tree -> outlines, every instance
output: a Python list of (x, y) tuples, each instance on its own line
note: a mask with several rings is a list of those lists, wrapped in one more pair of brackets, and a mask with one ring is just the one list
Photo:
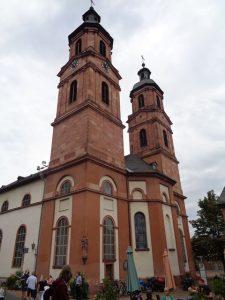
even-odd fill
[(221, 210), (218, 204), (218, 196), (216, 196), (213, 190), (208, 192), (206, 197), (202, 201), (201, 198), (198, 202), (199, 209), (197, 213), (198, 218), (195, 220), (191, 220), (190, 222), (195, 230), (194, 235), (192, 238), (192, 249), (195, 257), (201, 256), (205, 259), (210, 260), (221, 260), (225, 272), (225, 261), (224, 257), (225, 239), (225, 224)]

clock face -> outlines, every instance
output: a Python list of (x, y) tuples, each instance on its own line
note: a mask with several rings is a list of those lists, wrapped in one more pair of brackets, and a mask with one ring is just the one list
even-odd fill
[(103, 68), (107, 73), (109, 69), (109, 66), (107, 62), (103, 62), (102, 65)]
[(78, 59), (74, 59), (71, 64), (71, 68), (74, 69), (78, 66)]

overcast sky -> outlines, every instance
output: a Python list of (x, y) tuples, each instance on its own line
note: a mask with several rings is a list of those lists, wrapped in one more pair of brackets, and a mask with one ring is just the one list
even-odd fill
[[(164, 108), (174, 124), (172, 126), (176, 155), (180, 163), (180, 172), (184, 194), (188, 197), (186, 205), (189, 220), (195, 217), (198, 199), (203, 198), (209, 190), (213, 189), (219, 196), (225, 183), (225, 0), (128, 0), (95, 0), (95, 10), (102, 16), (101, 23), (114, 39), (113, 63), (122, 76), (121, 85), (121, 111), (124, 125), (131, 112), (129, 93), (134, 83), (138, 81), (137, 73), (141, 66), (141, 55), (145, 56), (146, 64), (152, 72), (151, 76), (164, 92)], [(56, 75), (60, 69), (68, 60), (68, 43), (67, 36), (82, 23), (82, 14), (90, 8), (90, 0), (0, 0), (0, 126), (0, 186), (15, 181), (18, 175), (25, 176), (36, 172), (36, 167), (44, 160), (49, 162), (52, 132), (50, 124), (54, 119), (57, 105), (57, 85), (59, 80)], [(124, 129), (125, 154), (129, 153), (127, 133)]]

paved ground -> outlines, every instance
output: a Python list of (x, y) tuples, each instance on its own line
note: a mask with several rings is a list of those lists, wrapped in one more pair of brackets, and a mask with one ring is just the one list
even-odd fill
[[(21, 292), (19, 291), (7, 291), (7, 293), (5, 299), (6, 300), (16, 300), (21, 299)], [(186, 300), (187, 298), (187, 292), (182, 290), (178, 288), (174, 293), (175, 299), (181, 299)], [(156, 297), (157, 293), (162, 299), (162, 293), (158, 293), (154, 292), (153, 295), (153, 300), (154, 300), (158, 299)], [(129, 300), (131, 299), (127, 296), (125, 296), (120, 298), (122, 300)], [(143, 300), (147, 299), (146, 298), (144, 292), (142, 296)], [(95, 298), (92, 296), (90, 296), (89, 300), (93, 300)], [(39, 297), (36, 299), (39, 300)]]

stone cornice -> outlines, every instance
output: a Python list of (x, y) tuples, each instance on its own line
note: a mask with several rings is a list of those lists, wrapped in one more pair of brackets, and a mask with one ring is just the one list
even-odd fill
[(80, 105), (76, 107), (72, 110), (59, 117), (56, 118), (53, 123), (50, 124), (53, 126), (53, 127), (59, 124), (65, 120), (86, 109), (91, 109), (99, 113), (110, 121), (117, 125), (118, 126), (123, 129), (126, 127), (123, 125), (121, 120), (114, 117), (108, 112), (102, 110), (96, 103), (89, 99), (85, 100), (87, 101), (81, 103)]
[[(76, 59), (82, 58), (88, 56), (92, 56), (97, 58), (107, 63), (112, 71), (116, 76), (119, 80), (122, 79), (117, 69), (114, 67), (109, 59), (105, 57), (103, 57), (95, 51), (89, 48), (90, 49), (86, 51), (81, 53), (78, 55), (71, 57), (69, 61), (62, 67), (60, 71), (57, 75), (59, 77), (61, 77), (66, 70), (70, 67), (71, 63)], [(78, 73), (82, 71), (88, 67), (92, 67), (94, 70), (98, 70), (101, 74), (109, 80), (113, 81), (114, 84), (117, 85), (119, 85), (118, 84), (114, 82), (107, 74), (97, 67), (94, 63), (90, 62), (87, 62), (85, 65), (80, 68), (76, 70), (72, 73), (73, 76)], [(64, 84), (64, 82), (68, 80), (68, 78), (59, 83), (58, 87), (59, 87)]]

